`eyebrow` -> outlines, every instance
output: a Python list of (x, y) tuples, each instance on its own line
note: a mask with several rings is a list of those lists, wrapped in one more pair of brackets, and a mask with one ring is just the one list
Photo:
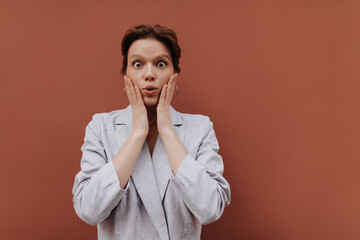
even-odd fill
[[(164, 57), (168, 58), (170, 60), (169, 56), (166, 54), (160, 54), (162, 55), (158, 55), (158, 56), (154, 58), (159, 58)], [(129, 59), (130, 61), (131, 58), (138, 57), (142, 58), (143, 57), (139, 54), (133, 54)]]

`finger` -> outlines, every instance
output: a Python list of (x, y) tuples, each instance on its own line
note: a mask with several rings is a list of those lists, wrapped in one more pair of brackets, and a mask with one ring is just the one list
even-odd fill
[(130, 101), (130, 93), (128, 81), (125, 75), (124, 78), (124, 82), (126, 95), (129, 101)]
[(126, 90), (128, 97), (128, 99), (131, 105), (137, 104), (136, 103), (136, 99), (134, 99), (135, 97), (135, 93), (133, 89), (133, 87), (129, 78), (125, 77), (124, 77), (126, 84)]
[(159, 100), (159, 105), (160, 105), (164, 104), (166, 96), (167, 84), (165, 84), (162, 89)]
[(129, 78), (128, 77), (130, 89), (132, 96), (133, 100), (137, 102), (136, 94), (135, 85), (133, 81)]
[(142, 95), (138, 86), (135, 86), (136, 96), (137, 102), (140, 104), (144, 105), (144, 104), (143, 100)]
[(173, 97), (174, 91), (176, 84), (176, 75), (173, 75), (169, 82), (169, 85), (166, 96), (166, 101), (169, 105), (170, 104)]
[(125, 76), (124, 76), (123, 80), (124, 78), (124, 94), (127, 99), (128, 99), (128, 96), (126, 88), (127, 88), (127, 84)]
[(135, 85), (131, 79), (129, 78), (128, 77), (130, 89), (133, 97), (136, 98)]
[(125, 84), (126, 94), (130, 103), (132, 103), (132, 99), (131, 94), (129, 82), (128, 78), (125, 76), (124, 75), (124, 80)]
[(165, 91), (165, 92), (164, 99), (166, 103), (169, 95), (169, 89), (170, 89), (172, 84), (172, 80), (174, 75), (172, 75), (169, 77), (169, 81), (168, 79), (166, 86), (167, 84), (167, 88), (163, 90)]
[(171, 96), (173, 97), (175, 91), (177, 80), (177, 74), (176, 74), (173, 80), (173, 82), (171, 92)]

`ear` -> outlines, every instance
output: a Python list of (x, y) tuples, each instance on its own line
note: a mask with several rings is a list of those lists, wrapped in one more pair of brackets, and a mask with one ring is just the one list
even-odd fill
[(178, 77), (179, 73), (174, 73), (172, 76), (176, 78)]
[(174, 76), (177, 82), (179, 74), (180, 73), (175, 73)]

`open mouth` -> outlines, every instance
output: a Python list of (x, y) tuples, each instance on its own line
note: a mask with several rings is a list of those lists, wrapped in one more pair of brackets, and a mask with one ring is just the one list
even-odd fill
[(145, 88), (143, 91), (144, 94), (147, 95), (154, 95), (152, 94), (156, 93), (156, 88)]

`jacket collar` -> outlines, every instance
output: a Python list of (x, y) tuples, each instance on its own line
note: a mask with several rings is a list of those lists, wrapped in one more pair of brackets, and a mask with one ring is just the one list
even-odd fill
[[(121, 110), (123, 113), (118, 115), (115, 119), (115, 124), (126, 125), (132, 125), (132, 110), (131, 105), (128, 105), (125, 109)], [(178, 126), (183, 124), (183, 121), (180, 113), (178, 112), (170, 105), (170, 113), (171, 121), (174, 126)]]

